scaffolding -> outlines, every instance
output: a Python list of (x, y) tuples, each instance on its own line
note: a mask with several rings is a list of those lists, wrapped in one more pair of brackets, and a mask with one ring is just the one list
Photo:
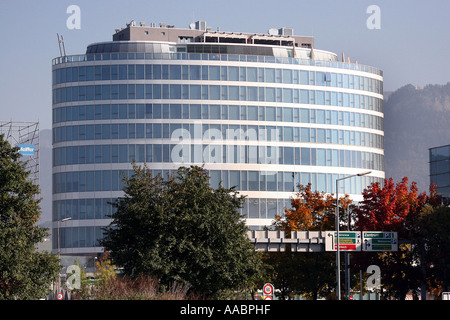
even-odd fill
[(39, 122), (28, 122), (6, 121), (0, 121), (0, 135), (4, 133), (4, 139), (8, 141), (12, 147), (20, 147), (19, 152), (21, 155), (21, 159), (25, 164), (25, 170), (29, 172), (29, 181), (36, 185), (39, 185)]

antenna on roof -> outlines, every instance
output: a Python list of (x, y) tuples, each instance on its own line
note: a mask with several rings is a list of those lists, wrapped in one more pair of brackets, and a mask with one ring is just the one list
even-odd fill
[[(59, 45), (60, 56), (67, 56), (66, 55), (65, 46), (63, 37), (61, 34), (61, 38), (57, 32), (58, 45)], [(63, 52), (61, 49), (61, 43), (62, 44)], [(64, 51), (64, 55), (63, 54)]]

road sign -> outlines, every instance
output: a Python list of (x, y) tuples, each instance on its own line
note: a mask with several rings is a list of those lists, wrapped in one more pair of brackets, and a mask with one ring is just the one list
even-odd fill
[(266, 295), (271, 295), (269, 296), (273, 295), (273, 285), (269, 283), (266, 283), (263, 287), (263, 293)]
[(63, 294), (62, 293), (58, 293), (57, 296), (57, 300), (63, 300)]
[[(361, 251), (361, 232), (357, 231), (339, 231), (339, 250), (346, 251)], [(325, 247), (325, 251), (337, 251), (337, 231), (326, 231)]]
[(398, 251), (398, 239), (397, 232), (372, 231), (362, 231), (363, 245), (362, 251)]

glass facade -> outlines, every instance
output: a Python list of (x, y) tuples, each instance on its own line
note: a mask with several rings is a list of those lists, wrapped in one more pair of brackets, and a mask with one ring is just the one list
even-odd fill
[[(373, 67), (341, 62), (270, 56), (269, 49), (243, 55), (229, 54), (232, 46), (220, 48), (220, 44), (210, 44), (207, 53), (191, 53), (201, 49), (168, 43), (169, 53), (160, 52), (163, 46), (129, 43), (123, 48), (113, 42), (89, 46), (87, 55), (54, 58), (52, 67), (53, 101), (53, 227), (57, 228), (60, 220), (71, 217), (70, 221), (60, 223), (60, 247), (63, 254), (101, 253), (98, 241), (102, 236), (101, 228), (109, 224), (112, 211), (111, 201), (122, 195), (123, 177), (131, 174), (131, 162), (146, 163), (154, 174), (166, 175), (180, 166), (194, 164), (204, 165), (209, 172), (212, 186), (218, 187), (220, 180), (225, 187), (236, 186), (238, 191), (248, 197), (242, 212), (249, 226), (257, 229), (270, 224), (275, 215), (282, 213), (297, 185), (311, 183), (314, 189), (334, 194), (336, 179), (370, 169), (372, 174), (344, 180), (340, 185), (339, 193), (348, 193), (356, 201), (361, 200), (361, 193), (371, 182), (384, 182), (383, 80), (381, 71)], [(241, 48), (233, 51), (252, 52), (252, 44), (240, 44)], [(57, 233), (55, 229), (53, 243), (57, 244)]]
[(447, 145), (429, 149), (430, 169), (430, 184), (436, 185), (438, 193), (445, 197), (449, 202), (450, 198), (450, 145)]

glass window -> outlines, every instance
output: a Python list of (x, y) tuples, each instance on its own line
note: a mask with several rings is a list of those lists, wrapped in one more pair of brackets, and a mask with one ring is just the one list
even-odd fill
[(258, 87), (247, 87), (248, 95), (248, 101), (257, 101), (258, 99)]
[(287, 192), (291, 192), (295, 191), (294, 180), (294, 173), (292, 172), (285, 172), (284, 175), (284, 191)]
[(288, 83), (288, 84), (292, 83), (292, 70), (290, 69), (283, 69), (283, 83)]
[(257, 82), (257, 68), (253, 67), (248, 67), (247, 70), (247, 81), (252, 82)]
[(210, 105), (209, 108), (209, 119), (221, 119), (220, 109), (220, 105)]
[(154, 123), (153, 126), (153, 138), (162, 138), (162, 125), (159, 123)]
[(301, 142), (310, 142), (310, 129), (308, 128), (301, 128)]
[(107, 65), (103, 65), (102, 67), (101, 65), (101, 80), (110, 80), (111, 78), (111, 66)]
[(317, 131), (317, 135), (316, 140), (318, 143), (326, 143), (326, 130), (324, 129), (319, 129), (318, 127)]
[(434, 148), (430, 149), (430, 161), (439, 161), (444, 160), (450, 158), (450, 146), (446, 146), (442, 147)]
[(276, 108), (274, 107), (266, 107), (266, 120), (269, 121), (275, 121), (276, 119)]
[(209, 99), (212, 100), (220, 100), (220, 86), (212, 85), (210, 86), (209, 87)]
[(284, 147), (284, 153), (283, 164), (289, 165), (293, 165), (294, 163), (294, 148), (290, 147)]
[(202, 80), (208, 80), (208, 66), (201, 66), (201, 68), (202, 76), (201, 74)]
[(145, 138), (145, 134), (144, 125), (143, 123), (139, 123), (137, 124), (136, 125), (136, 138)]
[(325, 92), (323, 91), (317, 91), (316, 94), (316, 99), (317, 99), (316, 103), (320, 105), (325, 105)]
[(230, 105), (229, 108), (229, 119), (232, 120), (239, 120), (240, 118), (240, 113), (239, 106), (234, 105)]
[(196, 65), (190, 65), (189, 76), (190, 74), (190, 80), (201, 80), (201, 70), (200, 66)]
[(209, 66), (209, 80), (220, 80), (220, 67), (218, 66)]
[(239, 69), (240, 68), (231, 66), (229, 67), (228, 68), (228, 80), (231, 81), (239, 81)]
[(91, 81), (94, 80), (94, 67), (92, 66), (86, 66), (86, 79), (87, 81)]
[(222, 66), (221, 69), (221, 80), (225, 81), (228, 80), (228, 75), (227, 68), (226, 66)]
[(283, 141), (293, 141), (293, 127), (284, 127), (283, 134)]
[(173, 99), (181, 99), (181, 85), (174, 84), (170, 84), (170, 98)]
[(248, 106), (248, 120), (258, 120), (258, 107), (256, 106)]
[(271, 102), (275, 102), (275, 88), (271, 88), (267, 87), (265, 91), (266, 97), (266, 101)]
[(271, 68), (267, 68), (265, 69), (266, 81), (264, 82), (274, 83), (275, 81), (275, 69)]
[(246, 68), (244, 67), (240, 67), (239, 70), (239, 80), (242, 81), (246, 81), (247, 77), (246, 72)]
[(228, 94), (229, 100), (239, 100), (239, 87), (235, 86), (230, 86), (228, 92), (229, 90)]
[(162, 66), (160, 65), (153, 65), (153, 79), (162, 79)]
[(300, 90), (300, 103), (305, 104), (309, 104), (310, 100), (309, 102), (309, 90), (302, 90), (304, 89)]
[(170, 79), (175, 80), (180, 80), (181, 78), (181, 65), (170, 65), (169, 68), (170, 75)]
[(135, 68), (135, 79), (144, 79), (144, 65), (136, 65)]
[(310, 148), (301, 148), (301, 164), (304, 165), (310, 165), (311, 161), (310, 156)]
[(307, 71), (300, 71), (300, 84), (308, 85), (309, 83), (309, 72)]
[(253, 191), (258, 191), (259, 189), (259, 172), (257, 171), (249, 171), (248, 174), (248, 190)]
[(181, 119), (181, 105), (179, 104), (171, 104), (170, 107), (170, 119)]
[(199, 85), (190, 85), (190, 99), (201, 99), (201, 86)]
[(264, 82), (265, 78), (265, 69), (263, 68), (258, 68), (258, 82)]
[(228, 106), (226, 105), (222, 105), (221, 108), (221, 119), (224, 120), (228, 120)]
[(209, 172), (210, 180), (210, 184), (213, 189), (217, 189), (221, 180), (221, 172), (218, 170), (210, 170)]
[(292, 103), (293, 101), (293, 90), (289, 88), (283, 88), (283, 102), (288, 103)]
[(250, 198), (252, 199), (248, 199), (248, 201), (249, 209), (248, 207), (249, 213), (249, 218), (259, 218), (259, 200), (258, 198), (254, 199)]
[(310, 121), (310, 111), (311, 110), (307, 109), (302, 108), (300, 112), (300, 119), (302, 123), (309, 123)]
[(322, 166), (326, 166), (326, 149), (317, 149), (317, 165)]
[(190, 114), (190, 119), (201, 119), (201, 105), (197, 104), (192, 104), (191, 103), (189, 112)]

